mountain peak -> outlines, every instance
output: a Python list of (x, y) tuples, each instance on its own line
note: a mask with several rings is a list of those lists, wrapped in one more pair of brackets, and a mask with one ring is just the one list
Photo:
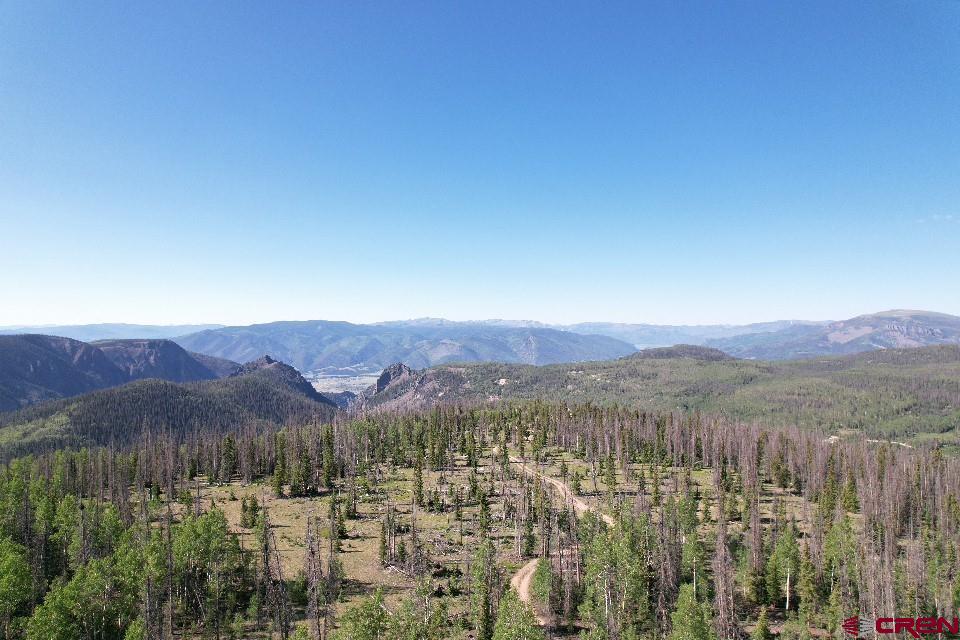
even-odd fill
[(266, 354), (258, 358), (244, 364), (230, 377), (234, 379), (244, 377), (267, 379), (292, 389), (312, 400), (335, 407), (335, 403), (318, 392), (301, 374), (297, 369)]
[(269, 354), (265, 354), (260, 357), (242, 364), (239, 370), (233, 376), (237, 376), (267, 368), (278, 364), (286, 366), (290, 366), (273, 358)]
[(409, 378), (413, 373), (412, 369), (402, 363), (395, 363), (384, 369), (376, 382), (376, 391), (378, 394), (393, 384)]

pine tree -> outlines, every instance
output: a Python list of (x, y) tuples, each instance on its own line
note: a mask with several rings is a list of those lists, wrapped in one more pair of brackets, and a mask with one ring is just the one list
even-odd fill
[(697, 600), (692, 584), (688, 583), (681, 585), (675, 609), (671, 615), (672, 629), (669, 638), (673, 640), (713, 640), (710, 617), (708, 608)]
[(582, 477), (579, 469), (576, 469), (573, 474), (571, 484), (571, 490), (573, 494), (578, 496), (582, 494), (581, 481)]
[(305, 539), (304, 572), (307, 584), (306, 594), (307, 598), (307, 619), (311, 637), (316, 640), (320, 637), (324, 615), (323, 608), (325, 604), (323, 590), (323, 578), (320, 557), (320, 549), (316, 521), (312, 513), (308, 515)]
[(755, 628), (751, 634), (751, 640), (772, 640), (773, 636), (770, 630), (768, 620), (767, 609), (763, 608), (757, 621)]
[(796, 538), (796, 529), (791, 523), (781, 534), (767, 562), (765, 577), (766, 581), (767, 601), (775, 605), (783, 601), (785, 608), (789, 609), (791, 602), (791, 596), (796, 587), (796, 582), (798, 578), (800, 559), (799, 549)]
[(528, 557), (533, 555), (536, 543), (534, 532), (533, 514), (528, 510), (524, 517), (523, 530), (522, 545), (521, 556)]
[(423, 470), (423, 462), (422, 457), (418, 456), (414, 466), (414, 499), (417, 506), (424, 507), (424, 493)]
[(810, 627), (817, 618), (817, 613), (820, 606), (818, 589), (816, 583), (816, 570), (810, 559), (809, 549), (802, 554), (797, 585), (797, 593), (799, 597), (799, 612), (801, 622)]
[(283, 467), (277, 465), (271, 480), (271, 486), (273, 489), (275, 495), (279, 498), (284, 497), (284, 486), (286, 483), (285, 471)]
[(485, 537), (489, 534), (491, 522), (491, 516), (490, 512), (489, 501), (485, 492), (481, 491), (479, 497), (480, 506), (478, 520), (478, 529), (481, 536)]
[(501, 598), (495, 626), (493, 630), (492, 640), (544, 640), (545, 636), (531, 608), (520, 600), (516, 593), (510, 588)]
[(615, 463), (612, 452), (608, 452), (608, 454), (604, 470), (604, 483), (606, 487), (608, 496), (608, 504), (613, 505), (614, 497), (617, 483), (616, 478), (616, 474)]
[(387, 530), (387, 524), (385, 520), (381, 525), (379, 543), (379, 558), (382, 566), (387, 566), (388, 560)]
[(474, 556), (472, 566), (471, 586), (472, 600), (472, 617), (477, 640), (490, 640), (493, 634), (494, 614), (494, 594), (499, 584), (499, 577), (496, 566), (495, 550), (491, 541), (485, 537), (480, 543)]

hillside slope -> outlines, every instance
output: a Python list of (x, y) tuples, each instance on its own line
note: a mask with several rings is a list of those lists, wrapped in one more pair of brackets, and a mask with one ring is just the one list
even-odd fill
[(95, 391), (75, 397), (52, 401), (18, 411), (0, 415), (0, 453), (4, 457), (64, 446), (85, 446), (97, 444), (124, 445), (135, 441), (147, 430), (185, 435), (195, 431), (237, 430), (246, 426), (259, 427), (270, 425), (302, 424), (314, 420), (331, 420), (337, 409), (334, 403), (318, 393), (290, 366), (265, 357), (227, 378), (189, 383), (176, 383), (155, 379), (138, 380), (117, 387)]
[(837, 357), (771, 362), (721, 358), (712, 350), (654, 350), (611, 361), (537, 367), (501, 364), (474, 364), (436, 367), (419, 371), (405, 371), (395, 367), (393, 377), (365, 394), (364, 408), (417, 409), (440, 403), (466, 403), (540, 399), (556, 401), (618, 404), (656, 410), (699, 410), (743, 420), (760, 420), (767, 424), (815, 426), (826, 429), (859, 428), (875, 436), (960, 441), (960, 346), (938, 346), (912, 349), (895, 349)]
[(609, 337), (586, 335), (546, 328), (489, 326), (475, 323), (430, 322), (359, 325), (344, 322), (305, 321), (301, 322), (280, 322), (242, 327), (230, 327), (206, 331), (178, 338), (178, 343), (188, 350), (237, 361), (247, 361), (267, 352), (305, 372), (352, 373), (375, 373), (394, 362), (401, 361), (417, 368), (452, 362), (477, 362), (490, 361), (514, 363), (544, 364), (615, 358), (636, 351), (631, 345)]
[(0, 336), (0, 411), (5, 411), (45, 400), (74, 395), (101, 388), (121, 384), (128, 379), (100, 349), (79, 341), (61, 337), (38, 335), (17, 335), (13, 336)]
[(197, 359), (170, 340), (113, 340), (90, 344), (64, 337), (27, 334), (21, 335), (0, 336), (0, 411), (9, 411), (47, 400), (73, 396), (94, 390), (112, 387), (134, 380), (149, 378), (157, 378), (175, 382), (210, 380), (236, 372), (238, 364), (204, 356)]
[(101, 350), (131, 380), (150, 378), (156, 378), (176, 382), (187, 382), (214, 379), (219, 377), (216, 373), (194, 358), (175, 342), (168, 340), (127, 339), (98, 341), (91, 344)]

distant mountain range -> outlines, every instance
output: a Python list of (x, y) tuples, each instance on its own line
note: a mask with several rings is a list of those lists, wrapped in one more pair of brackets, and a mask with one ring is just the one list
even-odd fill
[(736, 357), (774, 360), (806, 358), (857, 353), (882, 349), (919, 347), (943, 344), (960, 344), (960, 317), (926, 311), (892, 310), (884, 312), (856, 317), (848, 320), (821, 324), (796, 324), (771, 332), (760, 332), (724, 338), (706, 340), (704, 344), (717, 348)]
[(176, 382), (190, 382), (214, 379), (230, 375), (240, 368), (238, 364), (207, 356), (190, 354), (177, 344), (169, 340), (112, 340), (88, 343), (64, 337), (29, 334), (0, 336), (0, 411), (13, 410), (42, 401), (72, 396), (90, 391), (112, 387), (136, 380), (153, 378)]
[(786, 320), (742, 325), (664, 325), (612, 323), (596, 322), (567, 325), (557, 325), (553, 328), (580, 333), (603, 335), (619, 339), (629, 343), (640, 349), (670, 346), (680, 344), (696, 345), (707, 344), (709, 341), (748, 335), (773, 333), (798, 327), (815, 327), (828, 323), (809, 321)]
[(829, 321), (786, 320), (740, 325), (670, 325), (600, 322), (588, 322), (572, 324), (549, 324), (536, 321), (492, 319), (488, 320), (457, 322), (438, 318), (423, 318), (413, 320), (376, 323), (374, 326), (407, 327), (440, 326), (450, 327), (461, 326), (483, 326), (507, 328), (554, 329), (584, 335), (602, 335), (626, 342), (638, 349), (643, 349), (681, 344), (698, 345), (710, 340), (759, 333), (775, 332), (797, 326), (815, 326), (828, 324)]
[(496, 320), (459, 322), (430, 318), (363, 325), (331, 321), (281, 322), (249, 326), (212, 329), (177, 338), (179, 344), (192, 351), (240, 361), (268, 352), (304, 371), (343, 375), (378, 372), (396, 361), (417, 369), (452, 362), (495, 362), (539, 365), (609, 359), (626, 355), (638, 349), (685, 344), (711, 346), (736, 357), (776, 360), (848, 354), (884, 348), (918, 347), (939, 344), (960, 344), (960, 317), (930, 312), (893, 310), (837, 322), (781, 321), (743, 325), (680, 326), (608, 323), (588, 323), (548, 326), (537, 322)]
[(685, 344), (711, 346), (736, 357), (772, 360), (792, 359), (856, 353), (880, 349), (920, 347), (941, 344), (960, 344), (960, 317), (926, 311), (892, 310), (839, 321), (810, 322), (793, 320), (743, 325), (669, 326), (665, 325), (590, 323), (563, 326), (563, 330), (609, 336), (629, 342), (640, 349)]
[(378, 373), (390, 364), (400, 361), (418, 368), (453, 362), (497, 361), (511, 363), (544, 364), (615, 358), (636, 351), (631, 344), (606, 336), (581, 334), (549, 328), (500, 326), (483, 323), (458, 323), (446, 321), (428, 320), (360, 325), (343, 322), (319, 321), (282, 322), (208, 330), (177, 338), (178, 343), (188, 350), (231, 360), (242, 361), (267, 353), (304, 371), (337, 374)]
[[(890, 348), (919, 347), (940, 344), (960, 344), (960, 318), (935, 312), (894, 310), (838, 321), (814, 322), (791, 320), (740, 325), (660, 325), (593, 322), (568, 325), (548, 325), (533, 321), (494, 320), (457, 322), (434, 318), (364, 324), (330, 321), (293, 321), (231, 327), (201, 325), (201, 331), (186, 332), (196, 326), (94, 325), (51, 328), (69, 336), (97, 336), (94, 345), (131, 379), (153, 377), (177, 381), (229, 375), (237, 364), (268, 354), (313, 377), (375, 375), (397, 361), (416, 369), (457, 362), (494, 362), (537, 365), (614, 359), (643, 349), (684, 344), (712, 347), (739, 358), (773, 360), (821, 357)], [(62, 382), (73, 394), (114, 384), (116, 373), (104, 370), (93, 360), (93, 380), (68, 373)], [(159, 344), (143, 340), (159, 334), (175, 334), (174, 341), (190, 353), (186, 358), (168, 345), (161, 354)], [(141, 339), (138, 346), (126, 339), (114, 347), (115, 339), (103, 340), (102, 335), (118, 333)], [(29, 396), (41, 399), (64, 394), (55, 389), (53, 394), (31, 389)], [(75, 355), (79, 363), (95, 357), (81, 350)], [(12, 405), (0, 396), (0, 409)], [(5, 374), (0, 358), (0, 381)]]
[(0, 335), (37, 334), (60, 336), (86, 342), (101, 340), (128, 339), (161, 339), (174, 337), (223, 326), (214, 324), (162, 325), (152, 325), (113, 323), (103, 323), (101, 324), (75, 325), (45, 325), (0, 327)]

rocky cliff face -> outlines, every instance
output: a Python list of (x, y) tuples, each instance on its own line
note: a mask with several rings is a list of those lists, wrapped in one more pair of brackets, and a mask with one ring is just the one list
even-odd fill
[(394, 384), (398, 384), (408, 379), (414, 373), (411, 369), (402, 363), (396, 363), (386, 368), (380, 375), (375, 384), (375, 393), (381, 393)]

